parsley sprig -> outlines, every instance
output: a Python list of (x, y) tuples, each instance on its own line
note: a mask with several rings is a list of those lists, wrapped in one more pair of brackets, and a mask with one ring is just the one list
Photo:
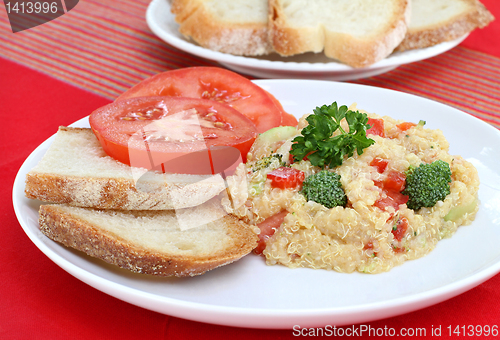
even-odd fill
[[(293, 141), (291, 152), (296, 162), (306, 158), (315, 166), (333, 168), (342, 164), (345, 156), (351, 157), (356, 149), (358, 155), (362, 154), (364, 149), (376, 142), (366, 136), (366, 130), (369, 128), (367, 115), (358, 111), (354, 111), (348, 110), (347, 106), (338, 107), (335, 101), (331, 106), (324, 105), (313, 110), (314, 114), (309, 115), (306, 119), (309, 125), (302, 129), (301, 135), (296, 137)], [(345, 118), (349, 128), (347, 132), (342, 128), (341, 122)], [(340, 134), (332, 136), (339, 129)]]

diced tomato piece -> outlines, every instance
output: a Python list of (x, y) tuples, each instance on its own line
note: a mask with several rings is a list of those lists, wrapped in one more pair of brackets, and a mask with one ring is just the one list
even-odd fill
[(366, 243), (363, 249), (365, 250), (369, 249), (373, 249), (374, 246), (372, 241), (370, 241)]
[(374, 166), (377, 167), (377, 171), (380, 173), (383, 173), (387, 167), (388, 163), (388, 160), (376, 157), (370, 162), (370, 166)]
[(399, 204), (390, 197), (388, 195), (387, 197), (379, 198), (373, 205), (384, 211), (386, 210), (386, 208), (391, 206), (396, 210), (400, 209), (399, 208)]
[(378, 135), (381, 137), (385, 137), (384, 124), (384, 123), (383, 119), (369, 118), (367, 123), (371, 126), (367, 131), (367, 135), (369, 134)]
[(396, 192), (400, 192), (404, 189), (406, 180), (406, 176), (405, 174), (398, 171), (392, 170), (390, 170), (387, 174), (387, 176), (383, 182), (384, 189), (398, 191)]
[(398, 205), (405, 204), (408, 202), (409, 198), (408, 196), (404, 195), (398, 191), (390, 190), (385, 189), (386, 194), (387, 196), (392, 198)]
[(381, 181), (374, 180), (374, 184), (378, 187), (384, 190), (387, 190), (401, 192), (405, 188), (406, 178), (406, 174), (394, 170), (390, 170), (386, 173), (386, 177)]
[(267, 178), (271, 180), (271, 186), (277, 188), (284, 189), (295, 188), (302, 185), (305, 178), (305, 172), (293, 168), (287, 167), (281, 167), (274, 170), (267, 174)]
[(373, 241), (370, 241), (366, 243), (363, 249), (366, 250), (372, 250), (374, 256), (377, 256), (377, 252), (373, 252), (374, 246)]
[(261, 254), (265, 248), (267, 239), (273, 235), (283, 222), (285, 217), (288, 213), (288, 211), (284, 210), (266, 219), (262, 222), (258, 224), (260, 230), (258, 246), (254, 249), (254, 253)]
[(398, 129), (402, 130), (400, 131), (405, 131), (417, 125), (417, 124), (410, 122), (403, 122), (403, 123), (396, 125)]
[(399, 247), (394, 247), (393, 250), (395, 253), (403, 253), (405, 252), (405, 248)]
[[(374, 181), (374, 183), (377, 187), (381, 188), (386, 197), (382, 197), (377, 200), (374, 205), (384, 211), (390, 206), (397, 210), (399, 209), (399, 205), (407, 203), (409, 197), (400, 193), (404, 189), (406, 181), (406, 177), (404, 173), (394, 170), (385, 171), (385, 168), (383, 172), (386, 172), (386, 177), (381, 181)], [(380, 160), (376, 158), (369, 164), (373, 166), (377, 166), (380, 173), (380, 167), (383, 167), (383, 162), (379, 161)], [(382, 166), (379, 165), (380, 162)]]
[(400, 217), (396, 223), (395, 229), (393, 228), (392, 232), (394, 236), (394, 237), (397, 241), (401, 241), (405, 234), (409, 226), (409, 222), (406, 217), (402, 216), (404, 217)]
[(400, 205), (403, 204), (407, 203), (407, 202), (409, 198), (408, 196), (404, 195), (399, 192), (392, 190), (383, 189), (386, 195), (386, 197), (380, 198), (374, 203), (374, 205), (382, 210), (386, 211), (386, 207), (392, 206), (395, 210), (398, 210)]

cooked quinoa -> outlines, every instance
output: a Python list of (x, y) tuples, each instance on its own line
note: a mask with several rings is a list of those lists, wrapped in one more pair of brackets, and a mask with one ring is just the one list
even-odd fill
[[(291, 268), (302, 267), (332, 270), (348, 273), (356, 271), (367, 273), (385, 272), (407, 260), (416, 259), (425, 255), (435, 248), (439, 240), (453, 235), (459, 226), (470, 224), (474, 219), (479, 207), (478, 197), (479, 177), (473, 165), (459, 156), (448, 154), (449, 145), (441, 130), (434, 130), (418, 125), (402, 132), (396, 125), (404, 122), (387, 116), (381, 117), (375, 114), (367, 114), (372, 118), (383, 118), (386, 138), (375, 135), (369, 135), (376, 143), (365, 149), (362, 155), (356, 155), (344, 160), (342, 165), (332, 170), (341, 176), (341, 183), (348, 200), (347, 207), (335, 207), (330, 209), (313, 201), (306, 201), (299, 188), (289, 189), (273, 188), (266, 174), (281, 164), (278, 160), (266, 168), (252, 171), (252, 164), (267, 155), (274, 153), (282, 154), (282, 160), (288, 160), (292, 137), (275, 150), (251, 150), (248, 163), (239, 166), (234, 176), (228, 178), (230, 199), (222, 203), (228, 211), (249, 223), (257, 225), (266, 219), (284, 210), (288, 212), (282, 224), (268, 240), (263, 254), (268, 265), (281, 264)], [(380, 174), (376, 167), (370, 165), (374, 158), (388, 160), (387, 169), (404, 173), (409, 167), (440, 160), (449, 163), (452, 172), (451, 193), (433, 207), (415, 211), (402, 204), (397, 211), (392, 207), (382, 209), (374, 205), (377, 200), (384, 197), (384, 191), (375, 183), (383, 180), (386, 172)], [(306, 177), (321, 170), (306, 160), (289, 165), (304, 172)], [(395, 224), (404, 218), (409, 226), (399, 242), (394, 234)], [(297, 129), (297, 136), (307, 122), (302, 118)]]

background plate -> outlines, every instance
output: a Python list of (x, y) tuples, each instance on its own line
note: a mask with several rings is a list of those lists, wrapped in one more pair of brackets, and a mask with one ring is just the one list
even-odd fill
[(354, 68), (325, 57), (323, 53), (316, 54), (308, 53), (290, 57), (281, 57), (276, 53), (260, 57), (245, 57), (222, 53), (203, 48), (182, 36), (178, 31), (179, 25), (175, 22), (174, 17), (170, 10), (170, 3), (166, 0), (153, 0), (149, 5), (146, 15), (146, 20), (151, 30), (160, 38), (171, 45), (181, 50), (200, 57), (215, 61), (235, 71), (261, 78), (291, 78), (345, 81), (368, 77), (387, 72), (400, 65), (414, 62), (432, 57), (445, 52), (456, 46), (464, 40), (467, 35), (452, 41), (427, 48), (395, 53), (384, 59), (368, 67), (359, 69)]
[[(404, 93), (360, 85), (309, 80), (257, 80), (256, 83), (277, 97), (287, 111), (299, 117), (318, 106), (335, 102), (348, 105), (357, 102), (360, 109), (414, 122), (427, 120), (426, 128), (441, 128), (451, 145), (450, 153), (461, 155), (477, 167), (481, 181), (479, 195), (481, 206), (475, 221), (470, 226), (462, 226), (452, 238), (443, 240), (428, 256), (399, 266), (387, 273), (371, 275), (357, 273), (343, 274), (331, 271), (306, 269), (290, 269), (280, 266), (266, 266), (262, 257), (250, 255), (233, 264), (213, 270), (202, 276), (190, 278), (156, 278), (128, 272), (64, 247), (42, 235), (38, 228), (38, 202), (24, 197), (25, 174), (40, 160), (52, 141), (52, 137), (38, 147), (26, 160), (18, 172), (13, 189), (13, 203), (19, 222), (33, 243), (54, 262), (78, 279), (108, 294), (132, 304), (162, 313), (191, 320), (233, 326), (263, 328), (290, 328), (296, 325), (307, 327), (354, 324), (393, 316), (425, 307), (457, 295), (481, 283), (500, 271), (500, 169), (500, 131), (469, 115), (445, 105)], [(80, 127), (89, 126), (85, 118), (73, 124)]]

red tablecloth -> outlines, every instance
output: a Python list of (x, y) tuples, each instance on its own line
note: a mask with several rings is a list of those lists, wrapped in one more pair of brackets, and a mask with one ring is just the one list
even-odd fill
[[(112, 5), (83, 0), (68, 14), (52, 22), (24, 32), (13, 34), (10, 30), (4, 8), (0, 5), (0, 91), (1, 119), (0, 167), (3, 178), (0, 185), (1, 212), (0, 255), (0, 339), (185, 339), (198, 338), (281, 339), (294, 337), (292, 330), (272, 330), (244, 329), (205, 324), (160, 314), (128, 304), (98, 291), (67, 274), (38, 250), (25, 235), (16, 218), (12, 206), (12, 187), (16, 173), (24, 160), (38, 145), (55, 132), (59, 125), (67, 125), (89, 114), (92, 110), (109, 102), (120, 92), (149, 75), (163, 70), (195, 65), (215, 65), (215, 63), (190, 56), (163, 43), (146, 28), (144, 14), (148, 1), (115, 0)], [(500, 1), (484, 0), (485, 4), (498, 19), (484, 30), (476, 30), (457, 48), (432, 59), (400, 67), (389, 73), (355, 82), (395, 89), (420, 95), (455, 106), (500, 128)], [(500, 274), (462, 295), (431, 307), (407, 314), (365, 324), (374, 328), (425, 328), (430, 336), (431, 328), (439, 326), (500, 325)]]

